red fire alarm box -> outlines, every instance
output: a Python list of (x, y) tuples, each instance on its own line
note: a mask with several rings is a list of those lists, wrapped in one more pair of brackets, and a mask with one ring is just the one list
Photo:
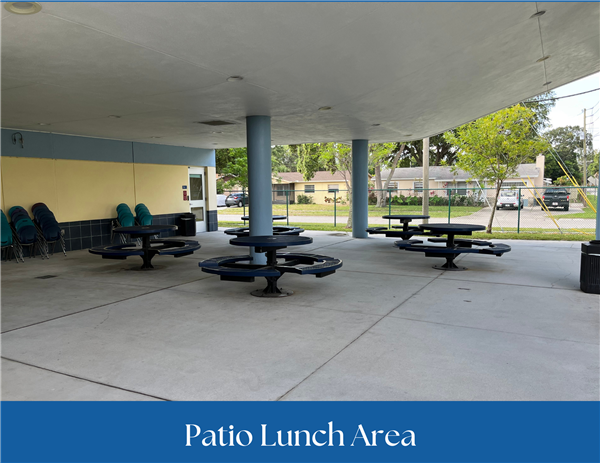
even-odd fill
[(188, 195), (187, 190), (184, 190), (183, 193), (183, 199), (184, 201), (188, 201)]

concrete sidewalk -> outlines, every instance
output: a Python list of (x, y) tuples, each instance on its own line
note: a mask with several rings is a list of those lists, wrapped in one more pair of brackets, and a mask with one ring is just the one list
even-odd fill
[(110, 262), (80, 250), (65, 257), (57, 255), (46, 261), (27, 259), (25, 264), (2, 263), (2, 391), (4, 400), (599, 400), (599, 297), (579, 291), (580, 243), (558, 242), (504, 241), (514, 248), (501, 258), (484, 255), (462, 255), (459, 262), (470, 270), (462, 272), (442, 272), (431, 268), (441, 260), (393, 248), (393, 239), (375, 238), (356, 240), (344, 233), (306, 232), (315, 242), (296, 250), (320, 253), (345, 260), (341, 270), (323, 279), (289, 274), (281, 278), (280, 286), (295, 291), (292, 297), (272, 300), (252, 297), (249, 292), (264, 286), (264, 280), (248, 283), (226, 282), (200, 271), (197, 261), (211, 257), (241, 254), (222, 232), (197, 235), (203, 247), (191, 257), (155, 257), (156, 271), (140, 272), (141, 258)]

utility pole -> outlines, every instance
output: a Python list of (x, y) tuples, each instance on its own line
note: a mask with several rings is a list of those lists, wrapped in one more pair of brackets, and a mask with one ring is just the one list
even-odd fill
[(583, 114), (584, 114), (583, 131), (584, 136), (583, 137), (583, 187), (587, 186), (587, 154), (586, 137), (587, 139), (586, 124), (587, 119), (586, 116), (586, 110), (584, 107)]
[[(429, 138), (424, 138), (423, 141), (423, 192), (422, 211), (422, 215), (429, 215)], [(423, 224), (429, 223), (429, 219), (423, 219)]]

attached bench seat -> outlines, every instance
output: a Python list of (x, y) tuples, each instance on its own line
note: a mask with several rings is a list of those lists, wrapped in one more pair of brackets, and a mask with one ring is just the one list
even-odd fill
[[(273, 235), (299, 235), (305, 231), (304, 229), (298, 227), (288, 226), (273, 226)], [(239, 227), (225, 230), (224, 233), (226, 234), (240, 237), (241, 236), (249, 236), (249, 227)]]
[[(181, 257), (192, 254), (195, 251), (200, 248), (200, 244), (196, 241), (190, 240), (151, 240), (150, 244), (156, 244), (156, 246), (152, 246), (151, 251), (159, 255), (172, 255), (175, 257)], [(111, 245), (94, 247), (89, 250), (90, 253), (100, 255), (105, 259), (118, 259), (123, 260), (131, 256), (144, 256), (144, 249), (137, 247), (135, 243), (127, 243), (125, 244)]]
[[(493, 242), (481, 240), (461, 239), (455, 239), (454, 242), (457, 245), (461, 247), (471, 247), (472, 245), (481, 246), (491, 246)], [(447, 243), (447, 238), (429, 238), (428, 241), (435, 243)]]
[[(284, 258), (285, 262), (284, 266), (290, 265), (290, 272), (302, 275), (309, 275), (314, 274), (318, 279), (334, 273), (338, 269), (342, 267), (343, 263), (341, 259), (333, 258), (328, 256), (305, 253), (278, 253), (277, 258)], [(297, 267), (297, 265), (309, 265), (305, 267)], [(277, 268), (281, 267), (279, 264)]]
[(220, 275), (222, 280), (251, 281), (256, 277), (279, 277), (284, 273), (293, 273), (301, 275), (315, 275), (318, 279), (332, 274), (342, 266), (342, 260), (321, 255), (302, 253), (277, 253), (277, 259), (284, 259), (283, 263), (278, 263), (274, 266), (269, 266), (265, 264), (251, 264), (252, 256), (226, 256), (209, 259), (198, 263), (204, 272)]
[(398, 247), (408, 251), (425, 252), (427, 257), (433, 257), (437, 256), (444, 257), (448, 255), (457, 255), (465, 253), (474, 253), (489, 254), (499, 256), (507, 252), (511, 251), (511, 246), (504, 244), (490, 244), (488, 247), (476, 248), (465, 246), (459, 246), (452, 248), (437, 246), (402, 246), (402, 241), (398, 241), (393, 243)]

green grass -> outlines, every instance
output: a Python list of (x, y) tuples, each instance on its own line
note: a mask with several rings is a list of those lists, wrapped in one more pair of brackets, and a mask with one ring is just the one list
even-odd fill
[[(273, 214), (278, 215), (303, 216), (328, 216), (333, 217), (334, 213), (334, 205), (301, 204), (295, 204), (289, 205), (289, 212), (286, 208), (286, 204), (273, 204), (272, 208)], [(413, 214), (417, 215), (422, 213), (422, 206), (391, 206), (391, 213), (389, 207), (379, 208), (375, 206), (369, 206), (369, 217), (379, 217), (390, 214)], [(451, 211), (451, 217), (462, 217), (470, 215), (480, 210), (482, 207), (456, 206), (452, 206)], [(430, 216), (436, 218), (443, 218), (448, 217), (448, 206), (430, 206), (429, 211)], [(234, 215), (243, 212), (243, 208), (221, 208), (217, 212), (222, 215)], [(349, 206), (337, 204), (336, 216), (343, 217), (349, 215)]]
[[(590, 229), (580, 230), (585, 233), (572, 232), (563, 230), (562, 234), (556, 230), (546, 229), (532, 229), (522, 230), (521, 233), (516, 233), (516, 229), (511, 229), (505, 228), (505, 232), (496, 231), (490, 235), (484, 232), (475, 232), (471, 237), (479, 239), (496, 239), (500, 240), (504, 239), (525, 240), (544, 240), (567, 241), (588, 241), (594, 238), (594, 230)], [(290, 223), (290, 226), (295, 226), (303, 228), (306, 230), (339, 232), (351, 232), (352, 229), (345, 228), (345, 223), (342, 223), (335, 227), (331, 224), (315, 223)], [(244, 226), (242, 222), (219, 221), (219, 226), (232, 228)], [(380, 224), (368, 225), (371, 226), (381, 226)], [(286, 224), (282, 220), (280, 224)]]
[(567, 214), (563, 214), (559, 217), (559, 221), (561, 219), (573, 219), (577, 218), (590, 219), (595, 219), (596, 217), (596, 213), (589, 207), (584, 207), (583, 210), (585, 212), (579, 213)]

